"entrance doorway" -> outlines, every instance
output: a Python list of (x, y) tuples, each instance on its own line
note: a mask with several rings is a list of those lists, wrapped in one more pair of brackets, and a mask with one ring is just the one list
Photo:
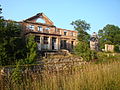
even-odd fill
[(63, 49), (67, 49), (67, 43), (66, 42), (68, 41), (64, 40), (61, 40), (60, 44), (61, 42), (60, 48)]
[(57, 48), (56, 42), (56, 38), (54, 37), (52, 37), (52, 50), (56, 50)]

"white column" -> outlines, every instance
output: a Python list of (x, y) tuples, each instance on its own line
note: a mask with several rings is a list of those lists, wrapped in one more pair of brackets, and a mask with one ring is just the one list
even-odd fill
[(59, 50), (59, 39), (60, 38), (56, 37), (56, 50)]
[(51, 37), (49, 37), (48, 40), (48, 49), (51, 50)]
[(43, 49), (43, 44), (44, 46), (43, 41), (43, 36), (40, 37), (40, 38), (41, 50)]

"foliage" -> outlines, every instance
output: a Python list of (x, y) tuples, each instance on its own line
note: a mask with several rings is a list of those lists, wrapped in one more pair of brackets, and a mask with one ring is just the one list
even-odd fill
[(28, 36), (26, 41), (25, 38), (22, 34), (22, 26), (19, 24), (13, 21), (10, 21), (0, 20), (0, 65), (9, 65), (16, 64), (19, 60), (24, 62), (22, 63), (25, 64), (30, 64), (34, 62), (35, 61), (36, 53), (36, 44), (34, 40), (34, 37), (32, 36)]
[(120, 28), (118, 26), (107, 24), (103, 29), (99, 30), (98, 34), (100, 38), (100, 48), (102, 49), (103, 48), (105, 43), (109, 44), (118, 45), (116, 44), (120, 45)]
[[(2, 9), (0, 4), (0, 15), (2, 13)], [(0, 19), (4, 18), (2, 17), (4, 16), (0, 16)]]
[(79, 20), (74, 21), (70, 24), (73, 25), (75, 30), (78, 31), (78, 36), (77, 36), (79, 41), (74, 50), (76, 52), (74, 53), (82, 57), (84, 60), (89, 61), (92, 59), (94, 59), (94, 55), (95, 56), (93, 52), (90, 50), (89, 46), (89, 42), (90, 36), (87, 32), (87, 30), (91, 29), (90, 28), (90, 24), (86, 23), (86, 21), (82, 20), (79, 19)]
[(115, 45), (114, 51), (118, 53), (120, 53), (120, 45)]
[(35, 37), (33, 35), (29, 35), (27, 38), (26, 45), (26, 54), (27, 56), (24, 62), (26, 63), (24, 64), (30, 64), (35, 63), (35, 61), (37, 54), (36, 49), (37, 51), (37, 44), (34, 39)]
[(90, 36), (87, 32), (87, 30), (91, 29), (90, 28), (90, 24), (86, 23), (86, 21), (82, 20), (79, 19), (79, 20), (74, 21), (70, 24), (73, 25), (75, 30), (78, 31), (78, 40), (81, 41), (88, 41), (90, 37)]
[(21, 85), (22, 79), (22, 74), (21, 69), (19, 65), (20, 65), (20, 62), (18, 62), (15, 69), (13, 69), (12, 78), (12, 83), (15, 83), (19, 85), (20, 83)]
[(89, 61), (94, 59), (97, 58), (96, 53), (95, 51), (91, 51), (89, 47), (89, 44), (87, 42), (79, 41), (75, 48), (74, 47), (75, 54), (81, 56), (84, 60)]
[(120, 54), (118, 53), (113, 53), (109, 52), (111, 53), (105, 52), (98, 52), (97, 54), (98, 60), (94, 63), (98, 64), (105, 63), (112, 63), (116, 61), (117, 62), (119, 62), (120, 60)]
[(0, 33), (1, 31), (0, 36), (0, 53), (1, 51), (0, 56), (0, 65), (5, 65), (16, 64), (14, 63), (20, 59), (22, 59), (25, 57), (24, 54), (25, 56), (24, 52), (25, 54), (24, 50), (25, 44), (24, 39), (21, 35), (22, 27), (18, 24), (17, 23), (12, 21), (7, 21), (9, 22), (2, 20), (0, 20)]

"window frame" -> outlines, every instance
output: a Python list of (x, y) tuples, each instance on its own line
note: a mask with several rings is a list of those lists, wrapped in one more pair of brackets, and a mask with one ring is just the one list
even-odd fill
[(43, 29), (42, 26), (38, 26), (38, 31), (41, 31), (42, 33)]
[(67, 31), (64, 31), (64, 36), (67, 36)]
[(33, 25), (28, 25), (28, 28), (32, 30), (34, 30), (35, 26)]

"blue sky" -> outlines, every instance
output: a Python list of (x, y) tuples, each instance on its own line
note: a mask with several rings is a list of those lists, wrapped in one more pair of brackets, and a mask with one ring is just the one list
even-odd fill
[(98, 32), (98, 30), (103, 28), (106, 24), (112, 24), (116, 25), (120, 27), (120, 0), (0, 0), (0, 4), (2, 5), (3, 11), (2, 15), (3, 15), (5, 19), (11, 19), (17, 21), (21, 21), (27, 18), (37, 14), (38, 13), (42, 12), (52, 20), (56, 26), (62, 28), (69, 29), (73, 30), (73, 26), (69, 24), (73, 21), (80, 19), (84, 20), (91, 25), (91, 28), (89, 32), (90, 34), (93, 32)]

